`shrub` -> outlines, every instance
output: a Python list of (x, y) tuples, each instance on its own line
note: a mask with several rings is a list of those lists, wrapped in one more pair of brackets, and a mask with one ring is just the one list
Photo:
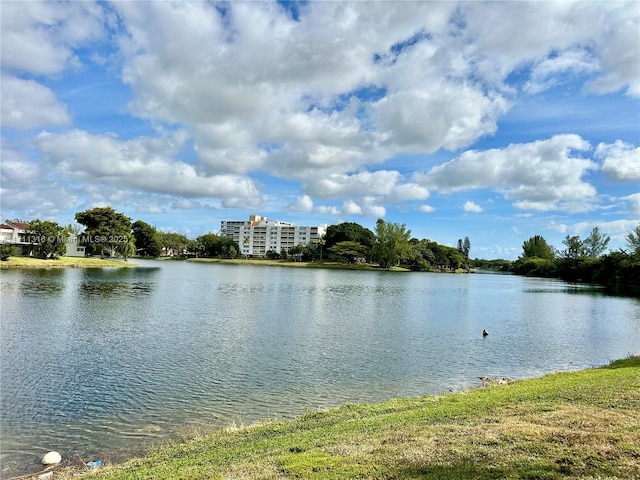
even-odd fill
[(9, 245), (1, 245), (0, 248), (0, 260), (3, 261), (8, 261), (9, 257), (18, 255), (17, 254), (17, 250), (13, 247)]
[(557, 270), (556, 263), (552, 260), (535, 257), (531, 257), (529, 258), (521, 258), (514, 262), (513, 267), (514, 272), (521, 275), (543, 277), (551, 277), (555, 275)]

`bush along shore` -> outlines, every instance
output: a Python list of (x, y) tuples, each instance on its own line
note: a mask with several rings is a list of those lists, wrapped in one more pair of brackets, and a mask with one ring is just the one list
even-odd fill
[(117, 465), (107, 465), (82, 472), (75, 468), (56, 470), (54, 478), (125, 479), (261, 479), (288, 478), (335, 479), (359, 478), (388, 479), (432, 478), (437, 479), (483, 479), (640, 478), (640, 357), (636, 356), (613, 362), (607, 366), (575, 372), (553, 373), (540, 378), (521, 380), (505, 384), (498, 382), (464, 392), (384, 401), (376, 404), (349, 404), (333, 409), (309, 412), (292, 421), (271, 421), (218, 431), (182, 442), (172, 442), (156, 448), (146, 456)]

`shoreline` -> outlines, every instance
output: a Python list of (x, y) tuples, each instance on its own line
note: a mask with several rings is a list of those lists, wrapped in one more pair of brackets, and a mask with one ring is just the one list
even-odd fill
[(25, 268), (28, 269), (69, 268), (126, 268), (139, 266), (139, 264), (129, 261), (110, 259), (103, 259), (91, 257), (61, 257), (55, 260), (47, 259), (41, 259), (30, 257), (9, 257), (8, 261), (0, 261), (0, 270), (17, 269)]
[(345, 404), (336, 408), (307, 412), (291, 420), (269, 420), (197, 434), (185, 440), (169, 441), (152, 448), (147, 455), (94, 469), (83, 466), (61, 466), (52, 478), (222, 478), (407, 478), (561, 478), (574, 477), (634, 478), (640, 475), (640, 431), (637, 427), (640, 421), (640, 356), (631, 356), (604, 366), (569, 372), (557, 372), (538, 377), (457, 392), (406, 398), (396, 398), (372, 404)]
[(128, 261), (108, 258), (102, 259), (95, 257), (61, 257), (55, 260), (26, 257), (9, 257), (9, 260), (0, 262), (0, 270), (24, 268), (28, 269), (49, 268), (120, 268), (139, 267), (140, 263), (135, 263), (135, 259), (158, 261), (162, 262), (169, 261), (186, 261), (191, 263), (239, 265), (248, 265), (323, 269), (361, 271), (374, 271), (404, 273), (474, 273), (474, 270), (467, 271), (460, 269), (453, 271), (435, 269), (427, 271), (414, 272), (407, 268), (396, 266), (388, 268), (382, 268), (375, 264), (363, 263), (350, 264), (330, 261), (302, 261), (237, 258), (233, 259), (217, 258), (182, 258), (160, 257), (156, 258), (130, 257)]
[(380, 267), (376, 264), (362, 263), (357, 263), (351, 264), (332, 261), (302, 261), (236, 258), (232, 259), (208, 258), (188, 258), (183, 260), (195, 263), (219, 263), (241, 265), (278, 266), (284, 267), (307, 268), (319, 268), (341, 270), (376, 271), (391, 272), (426, 273), (474, 273), (473, 270), (468, 271), (461, 269), (450, 271), (435, 269), (426, 271), (413, 271), (409, 268), (394, 266), (387, 268)]
[(400, 267), (382, 268), (376, 265), (364, 263), (349, 264), (336, 262), (324, 261), (314, 261), (310, 262), (306, 261), (279, 260), (259, 259), (251, 259), (237, 258), (233, 259), (207, 258), (189, 258), (184, 261), (195, 263), (220, 263), (232, 265), (245, 265), (274, 266), (300, 268), (321, 268), (330, 269), (353, 270), (385, 271), (408, 272), (411, 270)]

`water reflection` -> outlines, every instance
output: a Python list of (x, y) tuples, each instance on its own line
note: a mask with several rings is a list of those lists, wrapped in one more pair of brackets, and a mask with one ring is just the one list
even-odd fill
[(146, 296), (151, 294), (155, 288), (155, 281), (153, 277), (159, 272), (160, 268), (123, 268), (110, 270), (102, 269), (87, 269), (83, 270), (82, 280), (79, 287), (81, 293), (89, 297), (104, 297), (102, 298), (115, 297), (119, 298), (126, 297), (131, 297)]
[(530, 287), (522, 290), (526, 293), (555, 293), (553, 292), (561, 293), (576, 294), (599, 295), (609, 295), (606, 287), (597, 285), (585, 284), (576, 284), (560, 282), (556, 283), (552, 281), (539, 285), (533, 285)]
[[(22, 295), (29, 296), (36, 296), (60, 293), (64, 288), (64, 281), (65, 269), (59, 268), (51, 268), (49, 269), (33, 269), (26, 272), (21, 272), (16, 275), (16, 281), (5, 286), (12, 290), (18, 290)], [(9, 272), (3, 272), (3, 275), (11, 275), (15, 272), (11, 271)], [(3, 288), (5, 287), (3, 281)]]
[(113, 297), (120, 297), (125, 296), (136, 297), (142, 295), (149, 295), (153, 291), (154, 285), (148, 282), (101, 282), (92, 281), (88, 282), (85, 282), (80, 285), (80, 289), (82, 293), (88, 296)]

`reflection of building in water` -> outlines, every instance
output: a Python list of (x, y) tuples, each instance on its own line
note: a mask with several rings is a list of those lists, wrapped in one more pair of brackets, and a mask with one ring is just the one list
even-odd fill
[(318, 245), (320, 239), (325, 233), (327, 225), (315, 226), (297, 226), (291, 223), (272, 220), (258, 215), (251, 215), (248, 221), (221, 221), (221, 235), (232, 239), (239, 245), (241, 255), (245, 256), (264, 257), (267, 251), (271, 251), (279, 253), (286, 252), (289, 248), (299, 245), (306, 245), (310, 243)]

